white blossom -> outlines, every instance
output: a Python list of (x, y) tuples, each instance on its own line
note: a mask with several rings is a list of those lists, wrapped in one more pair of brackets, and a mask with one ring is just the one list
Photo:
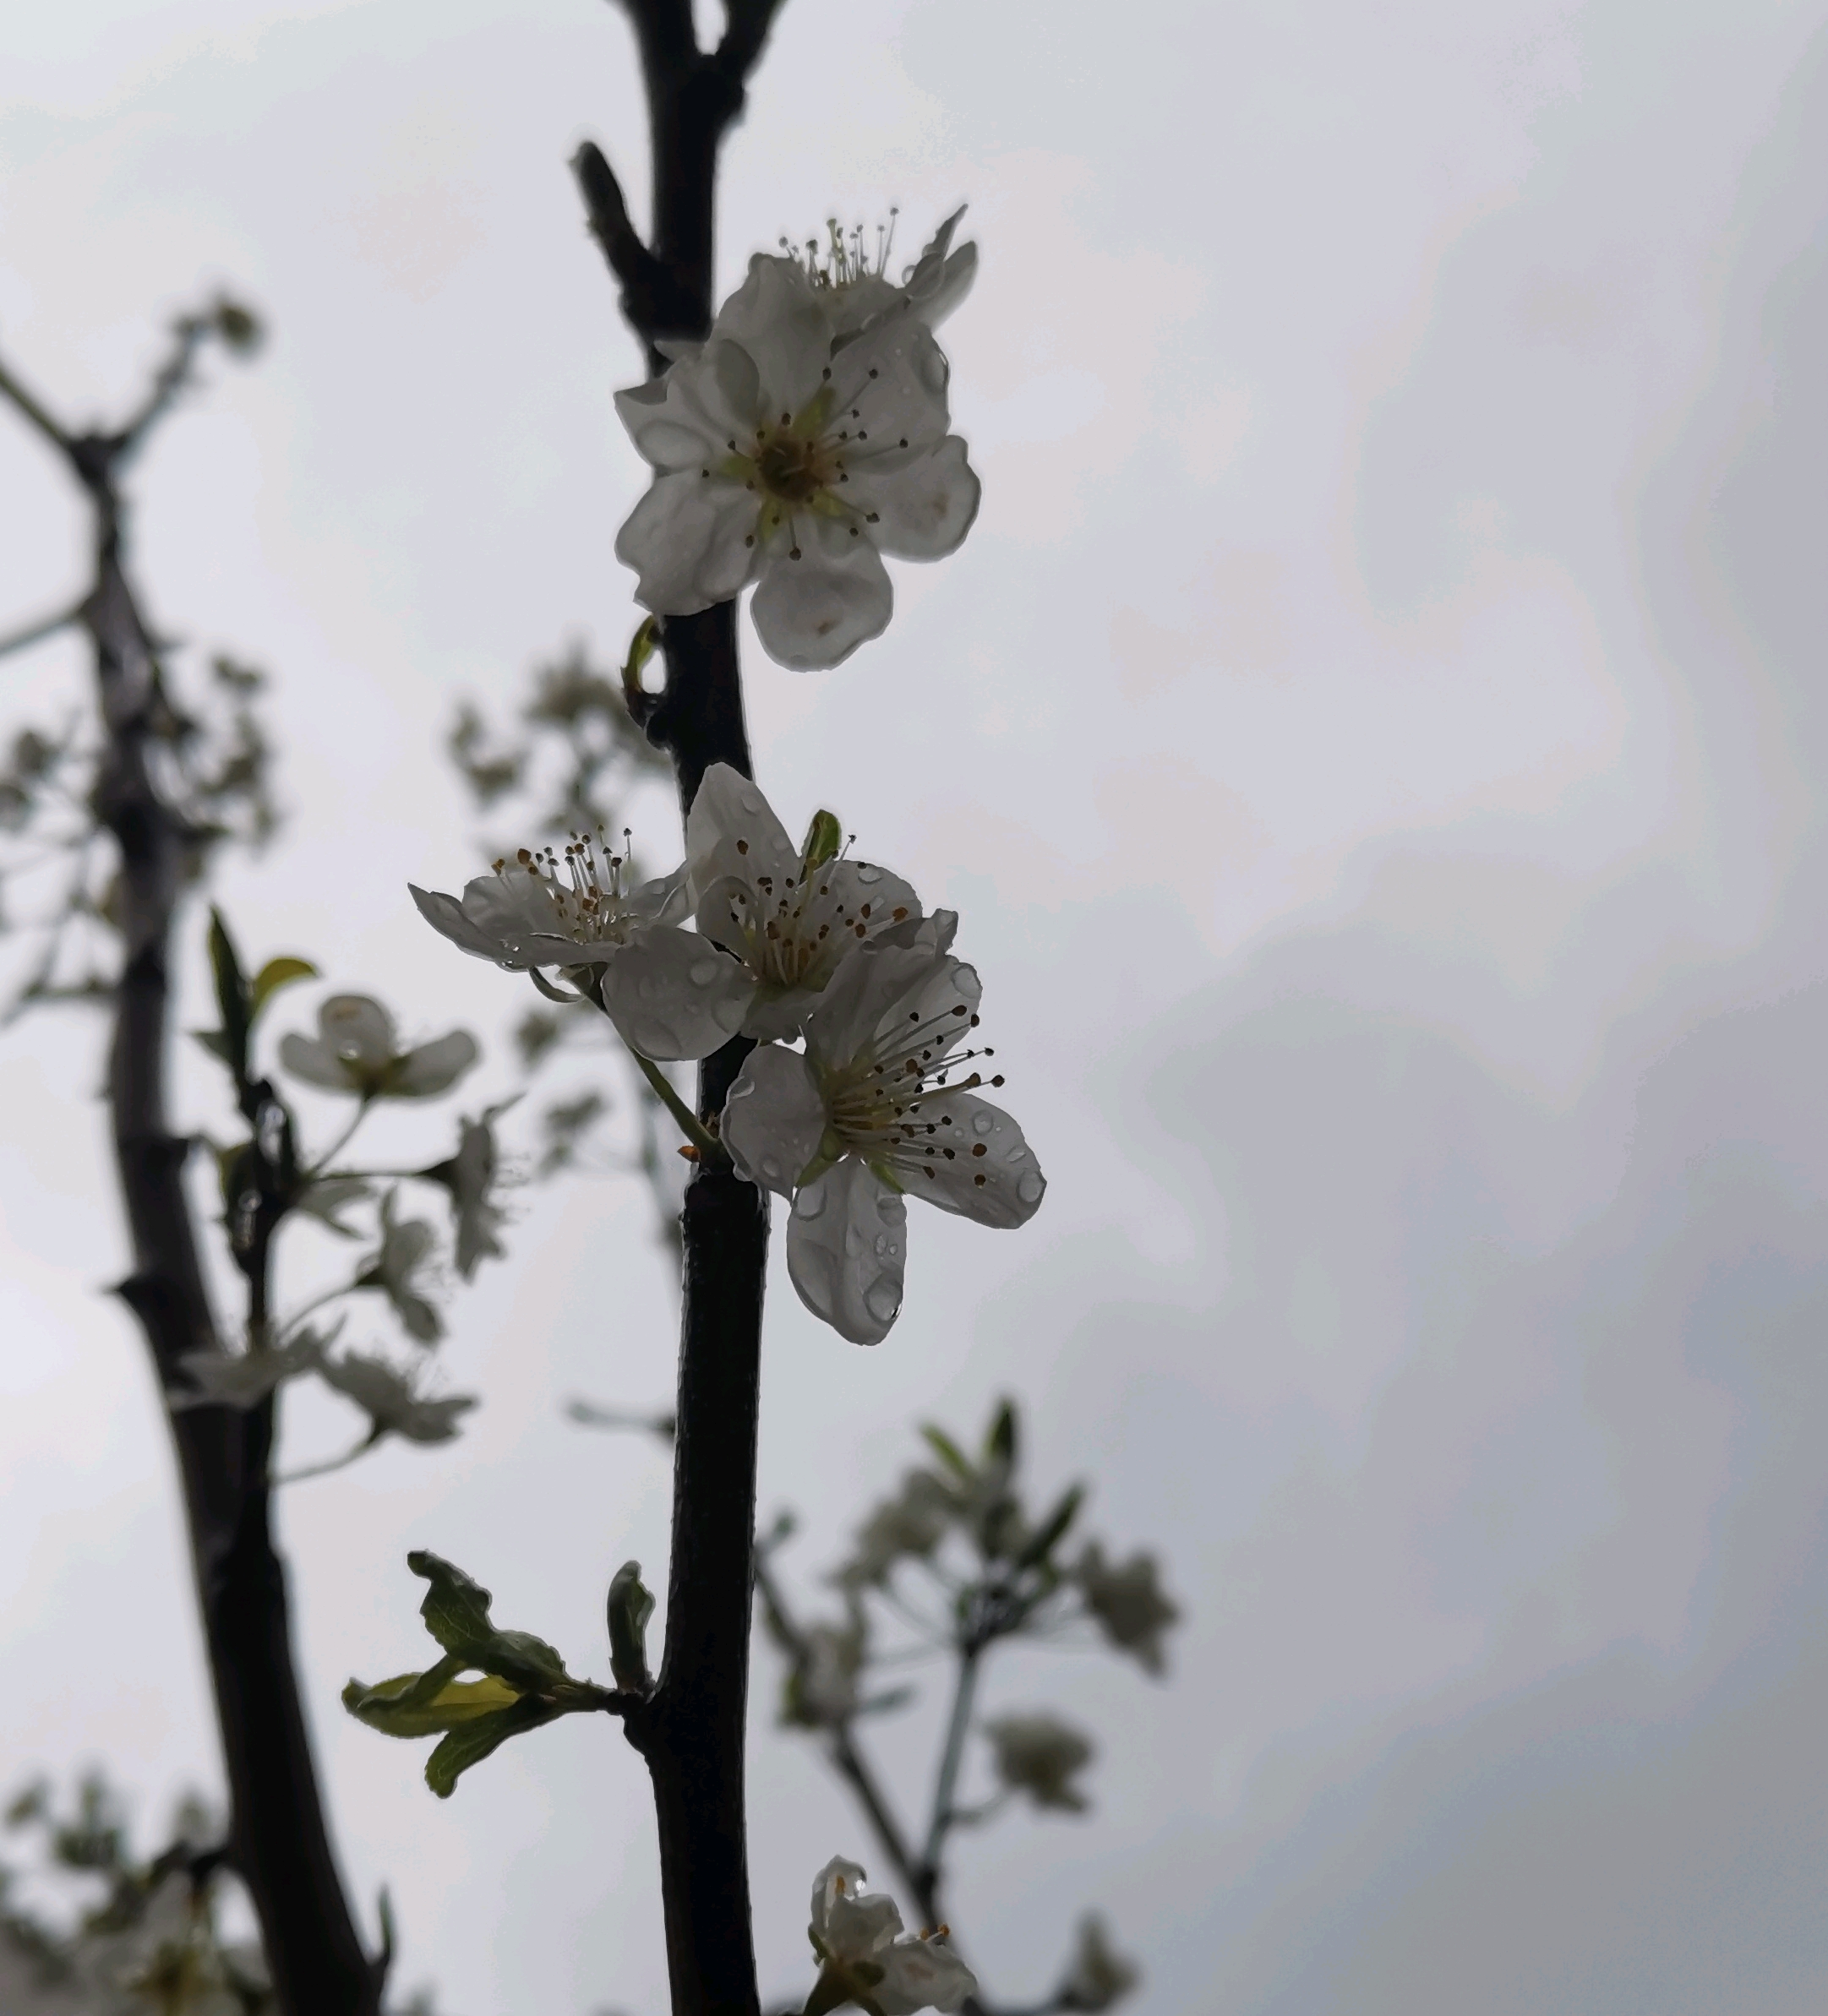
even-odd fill
[(1140, 1977), (1137, 1965), (1111, 1948), (1103, 1919), (1096, 1912), (1088, 1912), (1079, 1921), (1078, 1945), (1074, 1958), (1057, 1993), (1058, 2005), (1063, 2009), (1091, 2013), (1108, 2009), (1137, 1986)]
[(495, 1199), (500, 1159), (493, 1123), (516, 1100), (512, 1098), (486, 1108), (479, 1119), (461, 1118), (457, 1150), (450, 1158), (422, 1172), (426, 1180), (441, 1184), (450, 1192), (455, 1223), (455, 1263), (461, 1278), (471, 1280), (483, 1257), (505, 1257), (498, 1235), (508, 1216)]
[(419, 1394), (416, 1374), (398, 1369), (378, 1355), (347, 1352), (339, 1359), (327, 1359), (317, 1368), (324, 1381), (348, 1398), (369, 1415), (377, 1437), (389, 1432), (420, 1443), (437, 1443), (452, 1439), (458, 1434), (457, 1418), (477, 1403), (473, 1396), (457, 1395), (428, 1400)]
[(899, 308), (909, 309), (932, 330), (962, 302), (976, 277), (977, 247), (970, 241), (952, 251), (950, 242), (964, 212), (963, 205), (940, 226), (918, 259), (896, 282), (888, 276), (893, 248), (894, 212), (873, 250), (866, 246), (861, 226), (843, 232), (834, 219), (828, 221), (826, 241), (810, 240), (802, 250), (782, 240), (783, 253), (798, 267), (825, 314), (834, 340), (854, 333), (882, 315)]
[(976, 972), (945, 951), (953, 919), (943, 912), (914, 927), (914, 941), (860, 945), (845, 961), (805, 1021), (804, 1054), (771, 1043), (756, 1048), (733, 1085), (721, 1121), (722, 1138), (742, 1175), (794, 1200), (786, 1241), (789, 1275), (805, 1305), (853, 1342), (875, 1343), (886, 1336), (901, 1307), (904, 1277), (905, 1192), (983, 1223), (1007, 1229), (1027, 1222), (1042, 1201), (1045, 1181), (1017, 1122), (1000, 1108), (972, 1095), (983, 1079), (974, 1070), (955, 1087), (947, 1078), (975, 1054), (952, 1054), (976, 1022), (980, 989)]
[(864, 1661), (868, 1627), (860, 1610), (854, 1610), (844, 1626), (820, 1622), (804, 1630), (802, 1654), (788, 1677), (783, 1719), (810, 1727), (835, 1726), (854, 1714), (858, 1706), (857, 1682)]
[(899, 1911), (891, 1897), (862, 1890), (865, 1873), (859, 1866), (836, 1856), (821, 1872), (813, 1887), (809, 1935), (824, 1970), (807, 2007), (830, 2010), (849, 2000), (880, 2016), (909, 2016), (925, 2008), (955, 2013), (978, 1988), (974, 1976), (948, 1944), (944, 1931), (919, 1936), (904, 1932)]
[(432, 1261), (436, 1239), (430, 1224), (419, 1219), (396, 1222), (394, 1214), (397, 1192), (390, 1191), (383, 1199), (380, 1212), (380, 1245), (354, 1282), (355, 1287), (374, 1289), (385, 1294), (407, 1332), (422, 1344), (434, 1344), (443, 1334), (443, 1325), (435, 1308), (419, 1289), (419, 1272)]
[(687, 867), (700, 934), (723, 945), (743, 964), (756, 985), (741, 1032), (757, 1039), (792, 1038), (849, 951), (921, 916), (919, 901), (909, 884), (870, 864), (840, 858), (812, 864), (802, 857), (758, 787), (727, 764), (707, 770), (687, 818)]
[[(637, 598), (658, 615), (694, 613), (756, 584), (751, 614), (768, 654), (794, 670), (831, 667), (887, 627), (893, 594), (881, 555), (930, 561), (960, 545), (977, 511), (979, 489), (962, 439), (948, 433), (947, 368), (925, 313), (903, 291), (877, 312), (856, 295), (859, 328), (793, 259), (756, 254), (742, 287), (720, 308), (707, 341), (695, 351), (682, 346), (663, 378), (616, 395), (618, 411), (655, 478), (617, 537), (617, 557), (638, 574)], [(923, 283), (930, 303), (958, 298), (942, 254)]]
[(1180, 1617), (1180, 1609), (1160, 1589), (1158, 1565), (1153, 1555), (1140, 1550), (1124, 1564), (1107, 1563), (1099, 1544), (1088, 1543), (1073, 1572), (1087, 1605), (1111, 1644), (1132, 1654), (1153, 1675), (1164, 1671), (1163, 1632)]
[(330, 1338), (305, 1328), (286, 1343), (231, 1355), (223, 1351), (201, 1350), (187, 1353), (179, 1362), (197, 1391), (172, 1394), (169, 1403), (175, 1409), (208, 1405), (224, 1405), (244, 1410), (259, 1403), (286, 1381), (317, 1370)]
[(294, 1076), (325, 1089), (351, 1094), (365, 1100), (423, 1098), (444, 1092), (476, 1063), (479, 1053), (474, 1038), (461, 1029), (406, 1051), (400, 1049), (392, 1016), (381, 1003), (361, 994), (336, 994), (326, 999), (318, 1010), (319, 1034), (314, 1038), (291, 1033), (282, 1038), (280, 1047), (281, 1063)]
[(755, 984), (745, 970), (698, 934), (679, 928), (690, 904), (685, 868), (632, 889), (625, 886), (625, 857), (601, 854), (589, 838), (578, 838), (559, 854), (521, 850), (512, 863), (497, 862), (494, 874), (469, 881), (461, 899), (408, 885), (426, 921), (466, 951), (513, 971), (558, 967), (592, 993), (630, 1047), (652, 1060), (672, 1060), (709, 1055), (740, 1028)]
[(930, 1556), (940, 1543), (958, 1510), (957, 1499), (943, 1481), (928, 1469), (912, 1468), (905, 1472), (898, 1494), (878, 1503), (859, 1529), (852, 1558), (840, 1568), (834, 1578), (844, 1588), (885, 1584), (895, 1566), (904, 1558)]
[(1069, 1781), (1090, 1759), (1093, 1751), (1089, 1741), (1065, 1723), (1043, 1712), (1027, 1715), (1010, 1715), (982, 1724), (984, 1734), (993, 1746), (996, 1773), (1007, 1790), (1027, 1793), (1037, 1806), (1082, 1812), (1088, 1804), (1083, 1793)]

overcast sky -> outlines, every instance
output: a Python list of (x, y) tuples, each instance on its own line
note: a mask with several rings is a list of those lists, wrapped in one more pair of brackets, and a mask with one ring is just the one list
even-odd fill
[[(1053, 1185), (1019, 1235), (914, 1213), (907, 1312), (880, 1350), (845, 1346), (776, 1284), (767, 1336), (761, 1501), (807, 1517), (790, 1559), (808, 1588), (929, 1417), (974, 1433), (999, 1392), (1023, 1400), (1040, 1483), (1091, 1476), (1094, 1531), (1160, 1550), (1187, 1615), (1165, 1685), (1083, 1650), (1022, 1653), (990, 1683), (990, 1706), (1054, 1706), (1098, 1735), (1089, 1818), (1004, 1821), (962, 1846), (958, 1929), (1000, 1997), (1038, 1994), (1089, 1903), (1149, 1969), (1137, 2016), (1798, 2014), (1825, 2002), (1828, 1082), (1823, 1066), (1828, 50), (1820, 8), (1793, 4), (1033, 4), (1030, 0), (788, 0), (726, 166), (719, 264), (898, 203), (905, 246), (966, 199), (982, 276), (944, 335), (984, 510), (957, 558), (898, 574), (892, 630), (827, 674), (746, 661), (758, 774), (794, 829), (821, 803), (962, 924), (1016, 1109)], [(141, 571), (163, 627), (272, 669), (289, 826), (220, 889), (252, 952), (303, 951), (428, 1034), (464, 1018), (493, 1045), (470, 1102), (505, 1084), (518, 986), (430, 938), (402, 891), (472, 872), (472, 820), (437, 749), (457, 695), (503, 702), (532, 662), (574, 634), (618, 657), (638, 615), (611, 544), (642, 480), (610, 401), (640, 371), (565, 166), (588, 133), (641, 190), (647, 145), (625, 27), (600, 0), (66, 0), (11, 19), (0, 142), (0, 346), (73, 421), (119, 411), (183, 302), (228, 283), (270, 320), (265, 355), (213, 380), (162, 433), (136, 481)], [(659, 1403), (671, 1384), (670, 1296), (638, 1187), (608, 1178), (523, 1192), (512, 1257), (453, 1305), (449, 1377), (486, 1403), (454, 1448), (394, 1450), (286, 1498), (306, 1670), (345, 1861), (364, 1904), (392, 1887), (407, 1982), (435, 1978), (454, 2016), (657, 2012), (665, 1981), (645, 1774), (610, 1730), (570, 1722), (516, 1745), (436, 1803), (420, 1755), (347, 1722), (335, 1691), (418, 1660), (408, 1546), (434, 1546), (494, 1588), (499, 1615), (599, 1670), (603, 1587), (621, 1559), (664, 1560), (665, 1456), (565, 1425), (566, 1394)], [(72, 1016), (0, 1035), (0, 1779), (103, 1758), (150, 1815), (218, 1773), (166, 1447), (137, 1335), (101, 1290), (123, 1263), (95, 1092), (97, 1029)], [(833, 1851), (872, 1861), (860, 1823), (772, 1714), (778, 1668), (760, 1652), (752, 1771), (757, 1942), (768, 1991), (804, 1986), (805, 1889)], [(81, 581), (81, 514), (34, 439), (0, 414), (0, 630)], [(81, 653), (57, 644), (0, 664), (0, 722), (57, 720), (85, 692)], [(321, 1452), (348, 1429), (327, 1398), (292, 1410), (292, 1449)], [(185, 1124), (226, 1128), (218, 1090), (185, 1060)], [(880, 1732), (911, 1792), (921, 1719)]]

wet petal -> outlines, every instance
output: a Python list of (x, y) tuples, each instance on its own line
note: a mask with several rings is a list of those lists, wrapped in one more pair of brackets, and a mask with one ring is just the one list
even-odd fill
[(819, 1148), (827, 1121), (826, 1108), (804, 1056), (766, 1043), (750, 1053), (729, 1092), (720, 1123), (720, 1135), (739, 1174), (752, 1184), (788, 1196)]
[(701, 900), (700, 929), (706, 929), (701, 897), (720, 877), (733, 876), (751, 885), (761, 876), (783, 882), (798, 873), (799, 855), (786, 831), (757, 786), (728, 765), (718, 763), (706, 771), (686, 821), (687, 855), (691, 886)]
[(910, 1033), (927, 1032), (919, 1047), (933, 1049), (936, 1056), (956, 1045), (969, 1032), (981, 998), (981, 984), (974, 969), (946, 953), (936, 945), (938, 919), (953, 913), (936, 913), (935, 940), (912, 943), (880, 942), (861, 945), (844, 961), (805, 1026), (808, 1051), (820, 1065), (844, 1064), (869, 1050), (880, 1057), (906, 1054)]
[(617, 535), (615, 555), (638, 575), (637, 597), (644, 606), (658, 614), (690, 614), (734, 597), (750, 577), (757, 512), (756, 499), (739, 482), (695, 467), (658, 475)]
[(669, 925), (653, 925), (637, 932), (607, 966), (602, 987), (605, 1006), (619, 1034), (639, 1053), (658, 1061), (701, 1058), (715, 1051), (739, 1030), (755, 989), (747, 970), (701, 935)]
[(908, 1120), (922, 1131), (897, 1151), (892, 1159), (894, 1175), (909, 1195), (985, 1225), (1008, 1229), (1026, 1223), (1039, 1207), (1045, 1191), (1045, 1180), (1017, 1121), (1001, 1108), (967, 1093), (941, 1089), (923, 1095), (908, 1107)]
[(906, 1209), (901, 1196), (857, 1158), (848, 1157), (796, 1194), (788, 1228), (786, 1250), (789, 1275), (805, 1305), (853, 1343), (874, 1344), (886, 1337), (899, 1310), (904, 1289)]
[(827, 668), (840, 662), (863, 642), (883, 633), (892, 613), (892, 591), (881, 558), (855, 522), (805, 512), (796, 515), (793, 527), (801, 556), (795, 560), (785, 540), (778, 537), (767, 553), (752, 603), (752, 618), (762, 646), (777, 662), (794, 670)]
[(929, 455), (878, 474), (870, 464), (853, 463), (853, 481), (846, 488), (847, 502), (877, 520), (866, 529), (881, 551), (892, 556), (919, 560), (932, 560), (953, 553), (963, 542), (978, 511), (982, 492), (979, 479), (969, 464), (967, 446), (962, 437), (948, 436)]
[(363, 1067), (372, 1068), (385, 1065), (395, 1053), (396, 1033), (393, 1019), (385, 1006), (370, 997), (356, 994), (338, 994), (328, 998), (318, 1010), (319, 1035), (347, 1061)]
[(914, 450), (936, 445), (948, 432), (948, 366), (930, 330), (913, 314), (905, 311), (886, 318), (833, 355), (831, 390), (837, 410), (836, 428), (850, 435), (845, 466), (855, 471), (856, 460), (868, 455)]

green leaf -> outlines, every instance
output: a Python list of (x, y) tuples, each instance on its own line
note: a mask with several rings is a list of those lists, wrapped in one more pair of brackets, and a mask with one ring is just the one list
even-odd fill
[(962, 1481), (969, 1482), (975, 1477), (974, 1468), (955, 1443), (939, 1428), (931, 1425), (924, 1425), (920, 1433), (945, 1463)]
[(527, 1697), (450, 1730), (442, 1738), (428, 1760), (425, 1771), (426, 1781), (436, 1795), (448, 1799), (463, 1772), (488, 1756), (509, 1738), (546, 1724), (565, 1712), (559, 1707)]
[(810, 875), (836, 858), (843, 843), (842, 830), (836, 815), (822, 808), (815, 813), (807, 831), (801, 853), (802, 875)]
[(1012, 1469), (1015, 1464), (1018, 1438), (1017, 1419), (1013, 1402), (1006, 1399), (1000, 1404), (986, 1436), (985, 1449), (985, 1461), (1002, 1463)]
[(1076, 1485), (1068, 1489), (1050, 1517), (1023, 1548), (1015, 1565), (1019, 1571), (1045, 1562), (1072, 1524), (1084, 1497), (1083, 1487)]
[(204, 1049), (226, 1065), (229, 1063), (227, 1048), (222, 1032), (219, 1031), (193, 1030), (188, 1033)]
[(450, 1562), (424, 1550), (408, 1554), (408, 1567), (432, 1584), (420, 1611), (432, 1637), (450, 1654), (460, 1655), (464, 1664), (504, 1679), (524, 1691), (547, 1691), (554, 1682), (570, 1683), (570, 1678), (557, 1650), (531, 1633), (497, 1630), (489, 1621), (490, 1593)]
[(367, 1725), (390, 1736), (407, 1738), (443, 1734), (516, 1703), (522, 1697), (506, 1682), (494, 1675), (466, 1681), (454, 1677), (465, 1664), (460, 1655), (452, 1655), (424, 1673), (405, 1675), (368, 1686), (352, 1680), (341, 1696), (347, 1709)]
[(631, 641), (627, 658), (621, 669), (621, 678), (625, 695), (631, 700), (642, 694), (641, 673), (657, 647), (658, 628), (658, 618), (649, 615), (639, 626)]
[(249, 993), (248, 1016), (250, 1022), (258, 1016), (270, 997), (281, 989), (298, 981), (319, 977), (318, 968), (309, 962), (300, 957), (286, 956), (270, 959), (254, 978)]
[(221, 1054), (235, 1078), (238, 1088), (247, 1081), (247, 1046), (251, 1018), (246, 983), (234, 945), (221, 910), (211, 906), (209, 949), (221, 1026)]
[(616, 1572), (609, 1587), (607, 1608), (613, 1674), (618, 1686), (646, 1692), (652, 1685), (646, 1655), (645, 1631), (655, 1607), (655, 1596), (641, 1584), (640, 1563), (630, 1561)]

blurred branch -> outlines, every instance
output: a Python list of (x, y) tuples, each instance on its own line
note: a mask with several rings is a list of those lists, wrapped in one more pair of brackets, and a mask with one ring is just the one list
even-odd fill
[[(175, 738), (154, 640), (128, 573), (120, 470), (188, 381), (206, 335), (245, 349), (256, 331), (247, 313), (221, 302), (176, 324), (172, 350), (123, 430), (73, 436), (2, 362), (0, 391), (58, 450), (89, 498), (93, 515), (94, 583), (79, 607), (93, 647), (101, 743), (90, 800), (96, 825), (112, 836), (118, 858), (108, 919), (122, 941), (106, 1085), (114, 1154), (131, 1235), (133, 1268), (116, 1290), (139, 1321), (155, 1363), (181, 1472), (198, 1594), (232, 1801), (232, 1861), (252, 1893), (284, 2016), (377, 2016), (381, 1981), (364, 1952), (335, 1865), (293, 1665), (284, 1567), (271, 1541), (267, 1474), (273, 1403), (248, 1408), (168, 1404), (190, 1391), (183, 1359), (223, 1349), (208, 1300), (183, 1170), (191, 1143), (172, 1131), (166, 1098), (172, 945), (177, 908), (193, 873), (199, 835), (191, 816), (161, 788), (159, 751)], [(250, 1286), (252, 1322), (264, 1322), (264, 1248)]]
[(50, 616), (38, 619), (10, 634), (0, 636), (0, 657), (27, 648), (81, 621), (84, 614), (82, 603), (77, 603)]

